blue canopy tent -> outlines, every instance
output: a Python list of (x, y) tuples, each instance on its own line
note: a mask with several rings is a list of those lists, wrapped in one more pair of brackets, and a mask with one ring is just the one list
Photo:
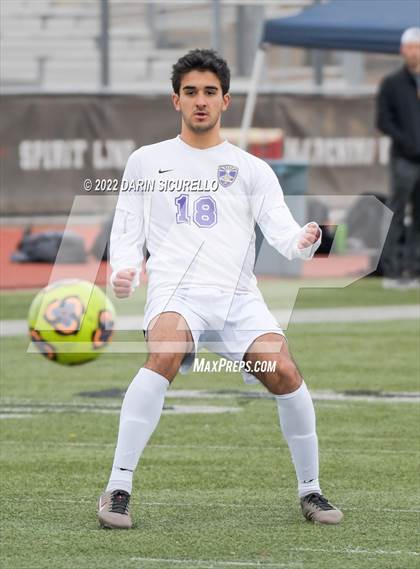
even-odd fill
[(272, 19), (265, 22), (262, 43), (303, 47), (318, 49), (328, 49), (385, 53), (398, 53), (401, 34), (406, 28), (420, 25), (420, 0), (334, 0), (328, 3), (315, 5), (305, 10), (298, 15), (293, 17)]
[(385, 53), (398, 53), (401, 35), (407, 27), (420, 26), (420, 0), (333, 0), (314, 5), (304, 10), (296, 16), (265, 21), (261, 42), (255, 58), (251, 82), (242, 122), (241, 146), (246, 147), (246, 134), (250, 126), (256, 99), (258, 82), (263, 63), (266, 48), (270, 45), (278, 45), (304, 47), (314, 49), (328, 49)]

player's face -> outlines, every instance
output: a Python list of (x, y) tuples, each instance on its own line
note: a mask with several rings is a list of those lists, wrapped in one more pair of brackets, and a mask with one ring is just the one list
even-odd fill
[(420, 42), (412, 42), (401, 46), (401, 53), (408, 68), (414, 72), (420, 73)]
[(173, 93), (173, 102), (176, 110), (181, 112), (184, 123), (188, 129), (195, 133), (203, 133), (211, 130), (220, 124), (221, 113), (226, 110), (230, 102), (230, 98), (229, 94), (223, 95), (221, 85), (217, 76), (210, 71), (199, 71), (195, 70), (190, 72), (183, 77), (181, 82), (179, 95)]

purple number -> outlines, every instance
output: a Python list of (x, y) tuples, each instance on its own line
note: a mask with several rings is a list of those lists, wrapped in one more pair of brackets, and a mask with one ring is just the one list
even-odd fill
[[(213, 227), (217, 222), (217, 213), (215, 200), (211, 197), (206, 197), (202, 196), (194, 201), (193, 221), (198, 227), (205, 228)], [(183, 195), (175, 197), (175, 203), (177, 207), (176, 222), (179, 223), (190, 223), (190, 218), (188, 214), (189, 199), (189, 195)]]
[(189, 195), (182, 195), (175, 198), (175, 203), (178, 209), (176, 216), (177, 223), (190, 223), (190, 219), (188, 215), (188, 201)]
[(200, 227), (210, 227), (214, 226), (217, 222), (216, 204), (215, 200), (211, 197), (199, 197), (194, 203), (194, 213), (193, 218), (195, 223)]

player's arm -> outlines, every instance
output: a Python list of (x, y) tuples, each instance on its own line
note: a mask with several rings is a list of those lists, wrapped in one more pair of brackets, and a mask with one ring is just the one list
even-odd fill
[(280, 253), (290, 260), (297, 259), (310, 260), (320, 245), (323, 233), (317, 223), (313, 221), (301, 227), (293, 217), (285, 201), (282, 189), (274, 172), (267, 164), (260, 165), (252, 197), (252, 206), (254, 217), (268, 243)]
[(110, 263), (112, 270), (110, 281), (115, 295), (119, 298), (124, 298), (130, 296), (139, 282), (140, 269), (143, 257), (143, 247), (145, 239), (143, 207), (143, 199), (142, 192), (134, 192), (135, 184), (131, 185), (125, 182), (139, 180), (139, 175), (135, 155), (131, 155), (127, 163), (116, 208), (110, 239)]
[(110, 280), (114, 293), (119, 298), (129, 297), (139, 283), (140, 268), (143, 256), (142, 251), (144, 239), (143, 219), (131, 212), (117, 208), (115, 214), (110, 240), (110, 261), (112, 272)]

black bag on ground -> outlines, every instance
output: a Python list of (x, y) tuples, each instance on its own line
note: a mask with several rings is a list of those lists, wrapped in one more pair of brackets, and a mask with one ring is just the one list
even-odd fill
[[(89, 252), (99, 260), (104, 261), (109, 261), (110, 242), (110, 238), (114, 217), (114, 212), (103, 223), (99, 232)], [(146, 261), (151, 256), (144, 245), (143, 250), (144, 257)]]
[[(11, 256), (11, 261), (23, 263), (25, 262), (66, 263), (85, 263), (87, 258), (83, 237), (74, 233), (51, 231), (31, 234), (31, 229), (27, 229), (15, 252)], [(57, 256), (60, 250), (60, 254), (57, 259)]]
[(91, 248), (90, 253), (94, 255), (98, 260), (107, 261), (109, 260), (109, 244), (111, 231), (114, 217), (114, 213), (106, 219), (102, 224), (101, 228)]
[(382, 218), (378, 220), (378, 210), (374, 203), (370, 201), (366, 201), (365, 196), (374, 197), (383, 204), (386, 204), (386, 196), (381, 194), (373, 194), (363, 193), (357, 201), (353, 205), (347, 214), (346, 222), (348, 229), (348, 238), (357, 238), (360, 242), (361, 246), (368, 248), (377, 248), (381, 242), (382, 230)]

